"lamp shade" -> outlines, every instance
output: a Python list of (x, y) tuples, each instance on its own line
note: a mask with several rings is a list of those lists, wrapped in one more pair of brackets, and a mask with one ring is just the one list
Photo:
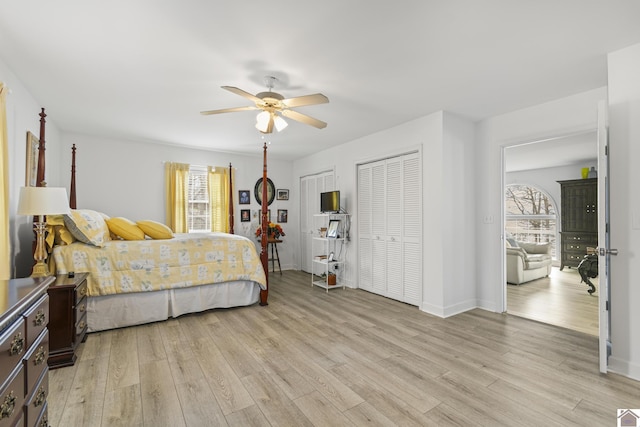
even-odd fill
[(18, 208), (18, 215), (50, 215), (67, 213), (70, 211), (66, 188), (60, 187), (21, 187)]

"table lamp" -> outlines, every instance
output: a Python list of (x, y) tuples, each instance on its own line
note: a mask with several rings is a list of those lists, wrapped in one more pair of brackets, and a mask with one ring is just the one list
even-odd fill
[(48, 267), (45, 261), (47, 257), (47, 253), (44, 242), (45, 237), (46, 223), (44, 220), (44, 215), (64, 214), (70, 212), (66, 188), (43, 186), (45, 187), (21, 187), (18, 208), (18, 215), (24, 215), (37, 216), (39, 220), (34, 223), (34, 228), (36, 235), (36, 245), (34, 256), (36, 263), (33, 268), (31, 277), (41, 277), (50, 275)]

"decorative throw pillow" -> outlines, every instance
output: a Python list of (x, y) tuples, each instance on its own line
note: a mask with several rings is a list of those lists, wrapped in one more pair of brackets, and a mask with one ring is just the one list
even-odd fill
[(145, 234), (153, 239), (170, 239), (174, 237), (173, 231), (166, 225), (156, 221), (150, 220), (140, 220), (142, 221), (137, 221), (137, 225)]
[(79, 241), (99, 247), (102, 247), (106, 242), (110, 240), (109, 231), (107, 226), (101, 214), (93, 210), (81, 209), (76, 210), (71, 210), (69, 214), (65, 214), (64, 219), (64, 224), (72, 235)]
[(509, 246), (515, 248), (519, 247), (519, 246), (516, 240), (513, 238), (508, 237), (506, 240), (511, 245)]
[(126, 218), (120, 217), (114, 217), (106, 220), (106, 222), (110, 232), (125, 240), (144, 240), (146, 234), (135, 223), (130, 220)]

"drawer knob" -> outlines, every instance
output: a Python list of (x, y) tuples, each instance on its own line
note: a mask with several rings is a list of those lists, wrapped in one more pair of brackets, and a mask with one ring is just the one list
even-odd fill
[(46, 352), (44, 348), (44, 346), (40, 346), (37, 351), (34, 360), (34, 365), (37, 365), (42, 364), (46, 357)]
[(46, 319), (45, 313), (43, 309), (42, 309), (40, 310), (39, 310), (35, 317), (33, 322), (34, 324), (34, 326), (40, 326), (44, 324)]
[(81, 288), (79, 294), (80, 292), (81, 297), (83, 297), (87, 294), (87, 290), (86, 286), (85, 286)]
[(40, 423), (38, 427), (49, 427), (48, 418), (47, 414), (45, 414)]
[(79, 329), (82, 329), (80, 330), (84, 329), (84, 328), (86, 325), (85, 321), (81, 321), (79, 325), (78, 324)]
[(85, 311), (86, 309), (86, 308), (85, 304), (84, 304), (80, 306), (79, 309), (79, 310), (81, 313)]
[(24, 351), (24, 343), (25, 341), (21, 333), (18, 333), (13, 339), (11, 343), (9, 352), (10, 356), (12, 356), (20, 354)]
[(34, 406), (36, 407), (40, 406), (45, 402), (46, 398), (46, 390), (42, 387), (41, 386), (37, 393), (34, 402)]
[(6, 397), (5, 395), (4, 401), (0, 407), (0, 419), (9, 418), (12, 414), (15, 408), (16, 400), (17, 400), (14, 394), (13, 389)]

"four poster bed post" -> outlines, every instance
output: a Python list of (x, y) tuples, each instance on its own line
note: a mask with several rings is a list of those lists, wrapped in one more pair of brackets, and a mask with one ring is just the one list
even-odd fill
[(266, 278), (266, 290), (260, 290), (260, 305), (267, 305), (269, 282), (268, 255), (267, 251), (268, 239), (267, 231), (268, 227), (267, 220), (268, 222), (267, 213), (268, 202), (267, 191), (267, 145), (265, 141), (263, 149), (263, 169), (261, 207), (261, 215), (262, 219), (261, 226), (262, 227), (261, 234), (261, 250), (260, 257)]

